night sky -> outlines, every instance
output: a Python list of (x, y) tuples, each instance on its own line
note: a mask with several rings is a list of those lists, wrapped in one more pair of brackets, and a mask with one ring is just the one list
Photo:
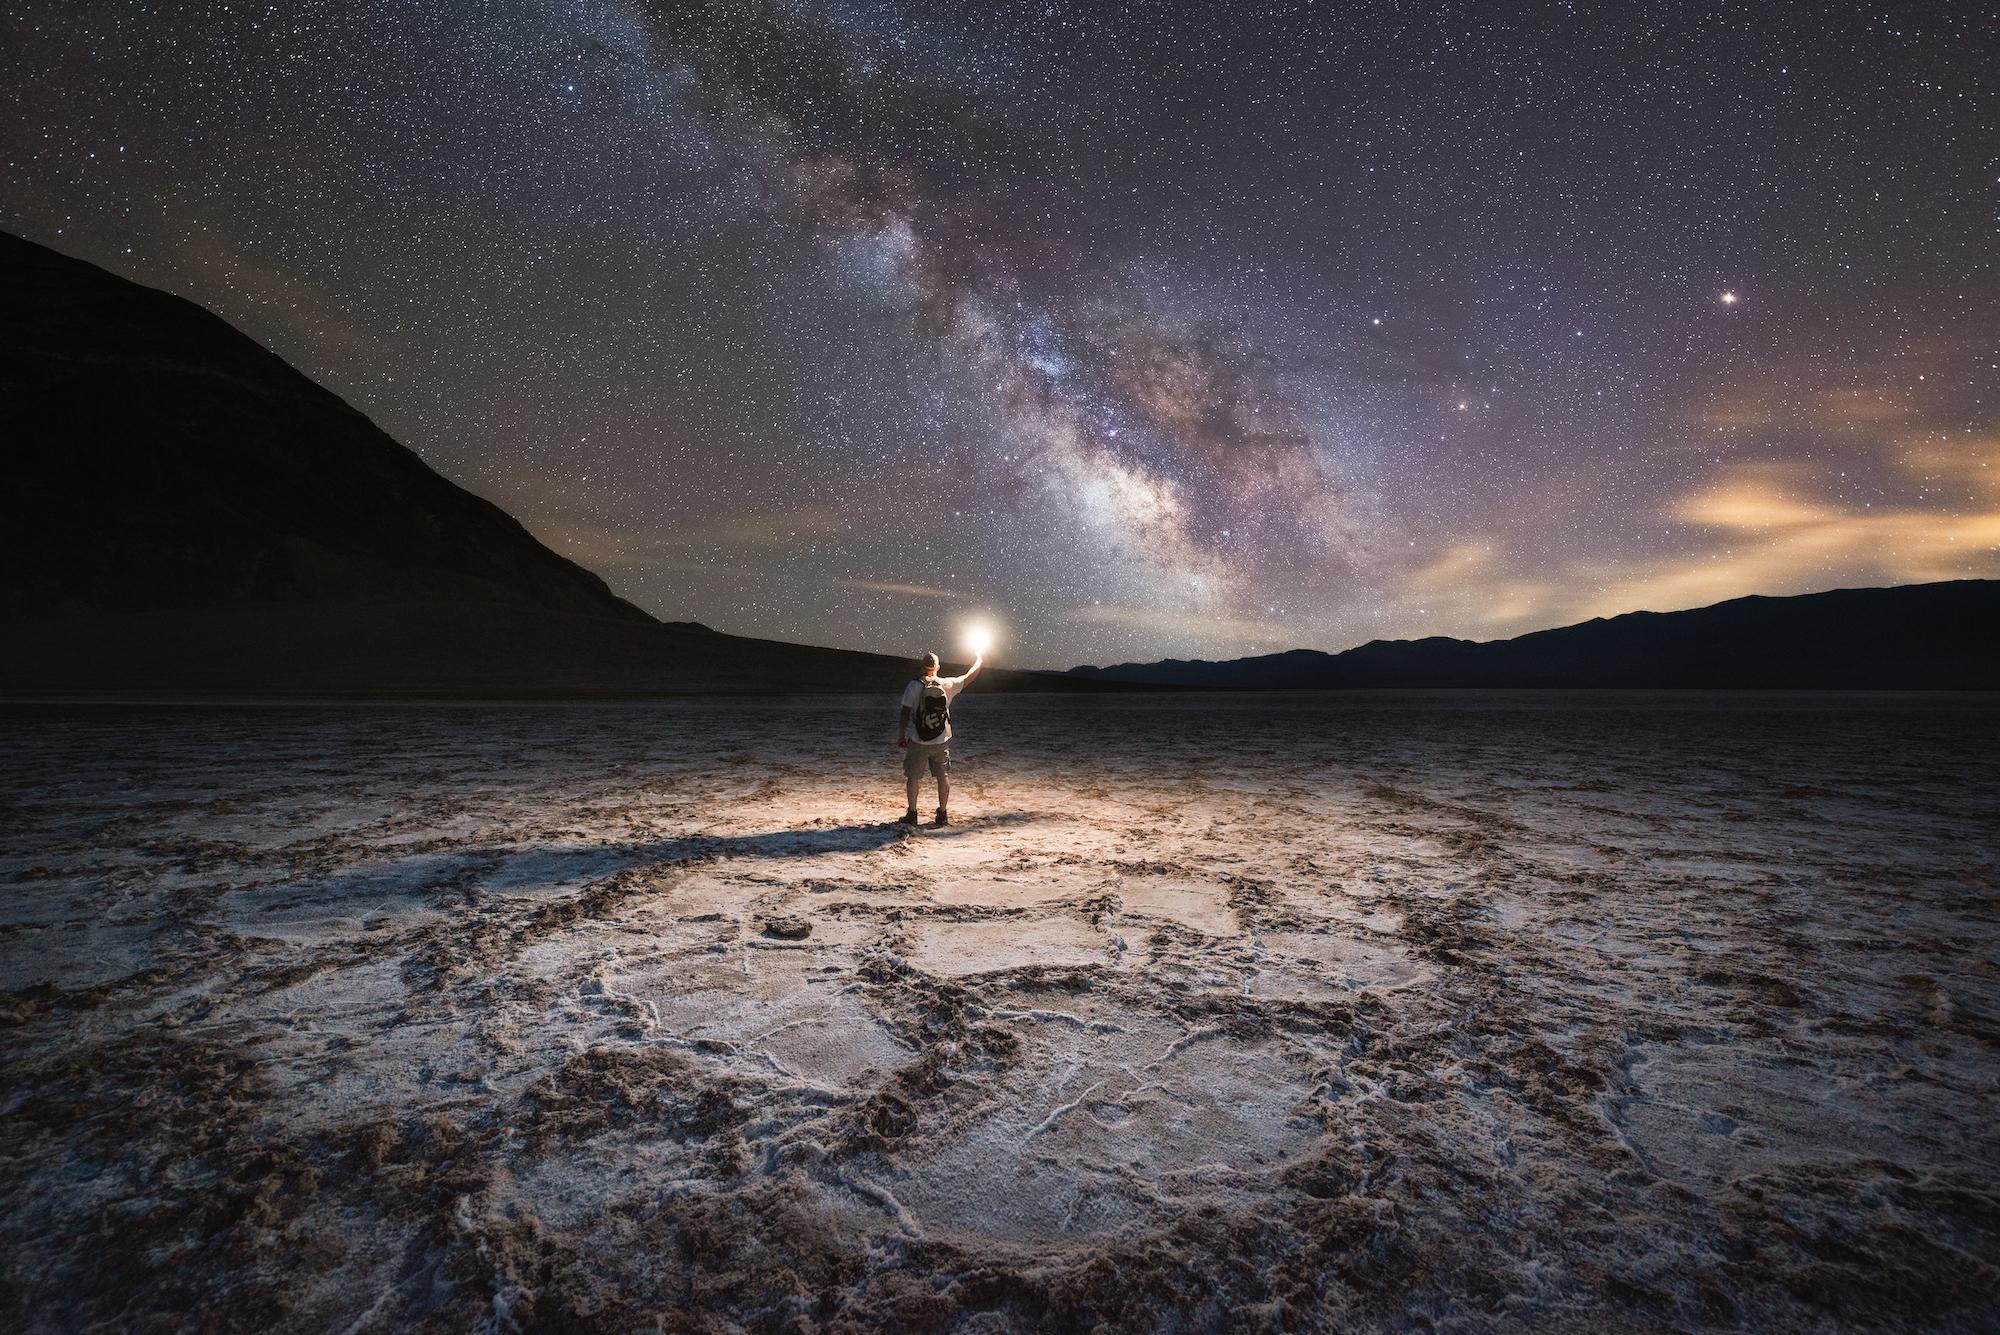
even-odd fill
[(1005, 660), (1032, 665), (1235, 654), (1432, 633), (1487, 638), (1636, 608), (2000, 572), (2000, 29), (1981, 5), (799, 4), (584, 0), (555, 3), (16, 3), (0, 19), (0, 226), (214, 308), (649, 611), (741, 633), (902, 653), (940, 642), (970, 613), (998, 618)]

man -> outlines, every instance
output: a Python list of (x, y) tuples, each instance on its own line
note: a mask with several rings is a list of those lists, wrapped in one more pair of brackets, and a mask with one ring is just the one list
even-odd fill
[(938, 797), (935, 826), (948, 826), (949, 775), (950, 703), (983, 666), (983, 652), (979, 652), (965, 675), (954, 678), (938, 677), (940, 662), (936, 653), (927, 653), (919, 663), (922, 675), (909, 683), (902, 696), (896, 745), (905, 751), (907, 811), (898, 824), (919, 824), (918, 806), (921, 780), (926, 768), (936, 778)]

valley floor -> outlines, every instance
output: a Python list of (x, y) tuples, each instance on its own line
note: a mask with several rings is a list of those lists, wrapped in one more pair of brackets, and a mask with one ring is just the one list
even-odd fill
[(903, 829), (892, 698), (507, 706), (5, 706), (0, 775), (0, 1315), (10, 1329), (965, 1330), (1983, 1330), (2000, 1322), (2000, 700), (1989, 698), (1465, 694), (962, 699), (953, 827)]

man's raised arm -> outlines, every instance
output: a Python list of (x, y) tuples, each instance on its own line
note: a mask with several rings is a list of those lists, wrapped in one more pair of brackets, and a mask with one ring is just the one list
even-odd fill
[(961, 684), (968, 682), (981, 671), (983, 664), (983, 652), (975, 655), (975, 659), (966, 673), (959, 678)]

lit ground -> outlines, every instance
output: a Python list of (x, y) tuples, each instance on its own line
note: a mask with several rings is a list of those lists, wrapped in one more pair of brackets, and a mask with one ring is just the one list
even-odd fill
[(1467, 697), (961, 701), (955, 828), (904, 833), (887, 700), (492, 708), (11, 709), (4, 714), (0, 878), (0, 1315), (9, 1329), (843, 1329), (1993, 1329), (2000, 1282), (2000, 701)]

